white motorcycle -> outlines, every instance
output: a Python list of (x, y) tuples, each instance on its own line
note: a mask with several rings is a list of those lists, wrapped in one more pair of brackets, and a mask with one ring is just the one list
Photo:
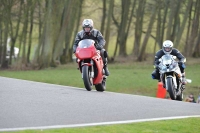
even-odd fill
[(160, 62), (158, 66), (160, 74), (160, 77), (161, 81), (169, 94), (171, 99), (173, 100), (177, 100), (182, 101), (183, 99), (183, 90), (185, 89), (185, 85), (182, 84), (182, 74), (179, 67), (178, 63), (179, 62), (175, 60), (176, 58), (176, 57), (169, 54), (165, 54), (167, 55), (163, 55), (159, 60)]

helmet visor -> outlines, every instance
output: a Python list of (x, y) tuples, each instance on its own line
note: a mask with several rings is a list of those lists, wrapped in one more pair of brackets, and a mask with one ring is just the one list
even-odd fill
[(164, 49), (167, 53), (168, 52), (171, 50), (171, 47), (164, 47)]
[(90, 32), (90, 28), (89, 27), (85, 27), (84, 30), (86, 32)]

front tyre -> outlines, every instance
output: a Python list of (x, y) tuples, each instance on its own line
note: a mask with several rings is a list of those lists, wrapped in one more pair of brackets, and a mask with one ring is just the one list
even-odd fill
[(170, 77), (171, 78), (167, 78), (167, 89), (169, 93), (170, 97), (172, 100), (176, 100), (176, 92), (175, 87), (173, 83), (173, 79)]
[(91, 71), (89, 70), (89, 66), (86, 65), (82, 67), (83, 80), (85, 88), (89, 91), (93, 90), (92, 89), (93, 83), (93, 81), (91, 77)]

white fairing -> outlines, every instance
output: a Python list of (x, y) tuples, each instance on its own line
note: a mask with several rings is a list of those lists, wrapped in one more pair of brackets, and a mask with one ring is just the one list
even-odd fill
[[(167, 86), (167, 78), (170, 77), (174, 80), (173, 81), (175, 88), (177, 88), (177, 83), (175, 74), (181, 75), (180, 76), (181, 79), (182, 77), (182, 75), (180, 69), (178, 65), (178, 64), (177, 60), (176, 62), (173, 56), (168, 54), (166, 55), (164, 55), (161, 57), (159, 66), (161, 75), (165, 75), (163, 74), (171, 72), (176, 73), (173, 75), (169, 75), (166, 77), (165, 78), (165, 83)], [(168, 88), (166, 85), (166, 89)]]

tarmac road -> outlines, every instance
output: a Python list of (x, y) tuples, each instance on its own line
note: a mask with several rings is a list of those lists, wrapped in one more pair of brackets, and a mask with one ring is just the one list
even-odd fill
[(187, 116), (191, 116), (196, 115), (200, 116), (200, 106), (199, 104), (176, 101), (135, 95), (106, 92), (88, 91), (84, 89), (66, 86), (55, 85), (43, 83), (21, 80), (9, 78), (0, 77), (0, 131), (18, 130), (29, 129), (35, 129), (54, 126), (65, 125), (64, 127), (76, 125), (98, 123), (104, 123), (126, 121), (145, 119), (155, 118)]

